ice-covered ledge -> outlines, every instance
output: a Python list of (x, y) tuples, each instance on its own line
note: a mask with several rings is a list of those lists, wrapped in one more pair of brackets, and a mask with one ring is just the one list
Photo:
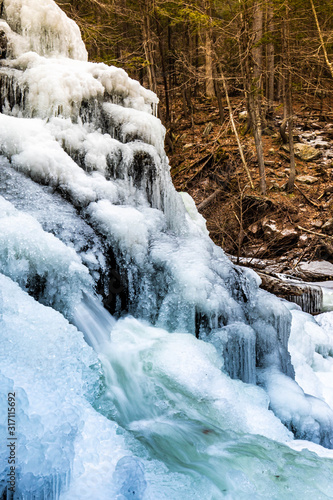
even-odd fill
[(327, 261), (297, 262), (290, 270), (286, 268), (286, 264), (284, 261), (280, 263), (274, 260), (245, 257), (238, 258), (232, 255), (228, 255), (231, 261), (242, 266), (248, 266), (254, 269), (261, 278), (261, 287), (269, 292), (299, 305), (305, 313), (316, 314), (333, 310), (333, 264)]

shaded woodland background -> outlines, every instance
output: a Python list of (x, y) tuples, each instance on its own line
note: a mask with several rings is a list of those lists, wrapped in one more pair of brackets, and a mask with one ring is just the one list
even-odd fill
[[(322, 133), (330, 146), (333, 132), (332, 92), (333, 88), (333, 3), (329, 0), (279, 0), (179, 1), (75, 0), (58, 0), (58, 4), (79, 24), (91, 60), (123, 67), (130, 75), (158, 94), (160, 99), (159, 116), (166, 128), (166, 146), (176, 189), (189, 191), (207, 220), (211, 237), (227, 251), (236, 255), (293, 259), (301, 253), (304, 259), (323, 258), (333, 261), (332, 237), (333, 233), (333, 167), (329, 157), (306, 160), (294, 155), (294, 145), (303, 131)], [(310, 182), (296, 181), (302, 177), (315, 180)]]

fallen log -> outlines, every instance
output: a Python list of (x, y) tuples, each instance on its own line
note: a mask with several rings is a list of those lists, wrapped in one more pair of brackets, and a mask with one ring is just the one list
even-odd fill
[(202, 210), (214, 200), (222, 191), (220, 188), (215, 191), (198, 205), (197, 207), (198, 211)]
[(284, 280), (261, 271), (256, 271), (262, 280), (261, 287), (262, 288), (280, 297), (286, 298), (290, 296), (301, 296), (306, 292), (305, 288), (294, 282)]
[[(248, 267), (252, 267), (259, 276), (262, 282), (260, 286), (263, 289), (279, 297), (295, 303), (301, 307), (303, 311), (312, 314), (317, 314), (323, 311), (323, 290), (320, 282), (326, 280), (333, 278), (333, 265), (326, 261), (310, 263), (300, 262), (294, 269), (286, 270), (282, 273), (281, 270), (286, 267), (286, 262), (276, 263), (270, 260), (265, 260), (245, 258), (239, 258), (238, 264)], [(237, 258), (229, 255), (229, 257), (236, 264)], [(317, 281), (312, 283), (310, 281)]]

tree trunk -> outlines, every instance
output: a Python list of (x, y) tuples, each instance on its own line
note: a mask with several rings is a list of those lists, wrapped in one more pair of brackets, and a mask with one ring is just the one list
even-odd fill
[[(270, 41), (266, 47), (266, 68), (267, 72), (266, 81), (266, 89), (267, 109), (266, 113), (268, 117), (273, 117), (274, 91), (274, 74), (275, 70), (274, 63), (274, 44)], [(269, 36), (271, 39), (273, 32), (273, 8), (269, 0), (268, 0), (266, 12), (266, 28)]]
[(212, 41), (213, 37), (212, 30), (212, 26), (211, 9), (210, 0), (205, 0), (205, 7), (206, 13), (208, 17), (208, 26), (205, 26), (205, 77), (206, 97), (215, 97), (215, 93), (213, 71), (213, 45)]
[[(254, 137), (258, 163), (260, 179), (260, 190), (262, 194), (266, 194), (266, 189), (265, 170), (262, 139), (261, 99), (260, 101), (261, 86), (260, 86), (262, 77), (260, 71), (262, 71), (262, 47), (254, 47), (250, 35), (248, 28), (250, 16), (246, 4), (244, 4), (244, 10), (241, 16), (242, 25), (240, 41), (241, 45), (241, 53), (243, 62), (244, 87), (248, 111), (250, 119), (251, 127)], [(255, 29), (255, 39), (259, 42), (262, 35), (262, 13), (261, 6), (256, 2), (254, 8), (253, 28)]]
[(151, 20), (151, 16), (149, 7), (150, 5), (150, 0), (144, 0), (143, 4), (143, 8), (142, 17), (143, 15), (142, 24), (142, 28), (143, 44), (145, 56), (147, 63), (147, 68), (148, 84), (151, 91), (156, 92), (156, 78), (155, 73), (154, 60), (153, 56), (154, 52), (152, 39)]
[(160, 56), (162, 69), (162, 73), (164, 86), (166, 113), (165, 120), (168, 125), (171, 120), (170, 106), (169, 91), (168, 85), (167, 74), (166, 60), (163, 45), (163, 40), (161, 27), (159, 23), (158, 19), (156, 19), (156, 26)]
[(333, 79), (333, 68), (332, 64), (329, 60), (327, 52), (325, 43), (323, 38), (321, 29), (319, 23), (315, 7), (313, 1), (314, 0), (310, 0), (311, 4), (312, 11), (314, 16), (318, 33), (320, 41), (320, 44), (324, 54), (325, 61), (332, 77)]
[(253, 21), (253, 31), (254, 39), (252, 51), (253, 63), (253, 77), (257, 80), (257, 84), (258, 88), (262, 88), (262, 77), (263, 55), (263, 49), (261, 41), (263, 36), (263, 13), (262, 6), (260, 2), (255, 2), (254, 6)]
[(288, 137), (290, 156), (290, 171), (287, 186), (287, 191), (292, 192), (294, 189), (294, 184), (296, 172), (295, 165), (293, 134), (293, 117), (292, 94), (292, 78), (291, 69), (290, 46), (290, 28), (289, 5), (290, 4), (286, 3), (285, 19), (283, 21), (283, 48), (285, 63), (284, 72), (285, 78), (284, 107), (286, 111), (285, 115), (287, 119), (288, 127)]

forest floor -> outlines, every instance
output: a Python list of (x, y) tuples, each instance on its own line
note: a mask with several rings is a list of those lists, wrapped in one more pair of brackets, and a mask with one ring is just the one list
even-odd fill
[[(175, 101), (174, 107), (175, 118), (172, 132), (168, 132), (174, 146), (167, 145), (173, 181), (178, 191), (187, 191), (193, 198), (201, 214), (205, 217), (211, 238), (228, 253), (234, 256), (276, 260), (288, 269), (300, 260), (307, 261), (322, 259), (333, 262), (333, 113), (329, 104), (321, 99), (300, 100), (294, 104), (295, 132), (295, 143), (308, 141), (318, 149), (318, 159), (307, 161), (296, 158), (296, 186), (293, 193), (287, 193), (285, 187), (289, 172), (289, 153), (284, 150), (279, 130), (283, 114), (282, 106), (276, 103), (274, 119), (267, 134), (263, 135), (264, 153), (266, 169), (267, 192), (265, 196), (260, 194), (258, 165), (253, 136), (249, 133), (244, 134), (246, 123), (239, 114), (245, 110), (245, 104), (240, 97), (234, 96), (231, 102), (245, 157), (255, 188), (251, 189), (250, 182), (243, 166), (236, 138), (232, 131), (227, 108), (225, 108), (225, 122), (221, 125), (217, 102), (199, 97), (193, 101), (193, 118), (184, 116), (182, 99)], [(202, 209), (199, 205), (219, 189), (218, 195)]]

